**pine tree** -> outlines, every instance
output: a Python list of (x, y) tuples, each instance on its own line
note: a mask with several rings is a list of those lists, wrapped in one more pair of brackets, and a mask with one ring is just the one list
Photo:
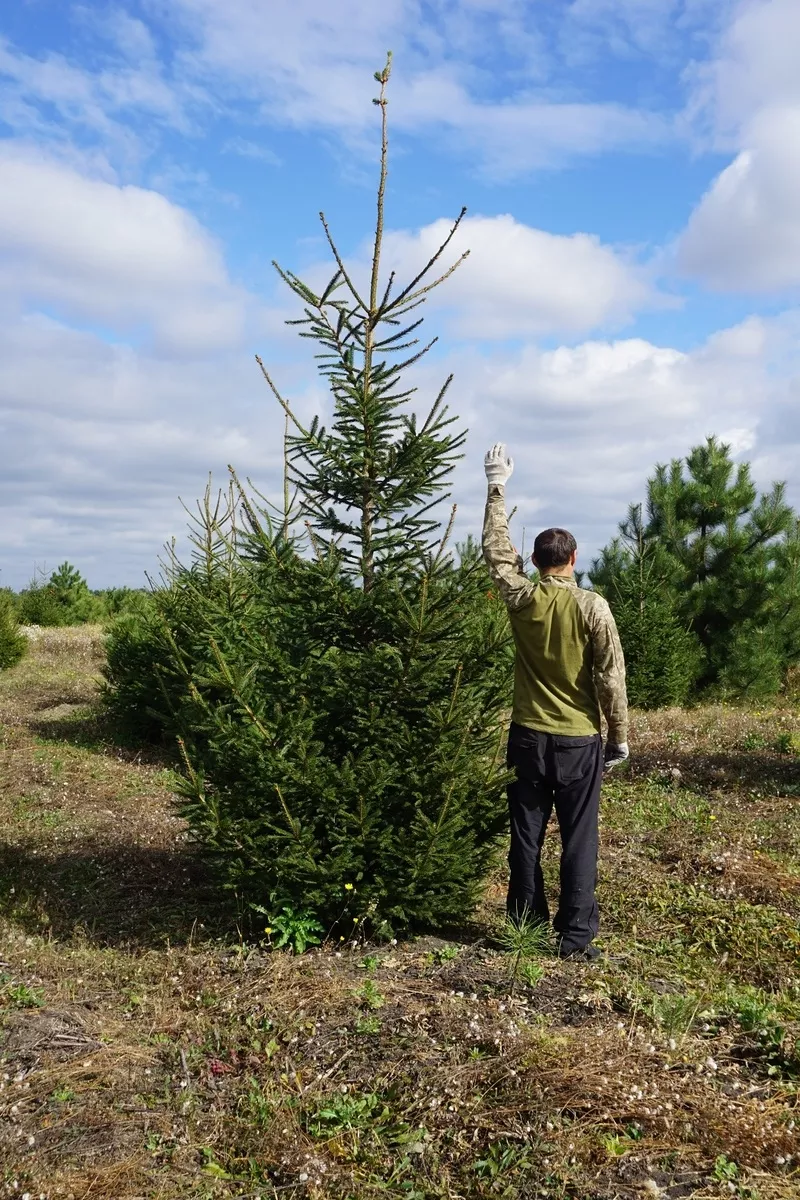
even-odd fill
[(632, 505), (617, 537), (592, 564), (590, 575), (593, 586), (608, 599), (614, 613), (626, 659), (628, 698), (633, 705), (646, 709), (685, 704), (700, 669), (702, 658), (698, 641), (678, 614), (670, 584), (673, 567), (659, 542), (645, 535), (641, 505)]
[[(448, 378), (422, 419), (415, 415), (406, 373), (432, 345), (419, 342), (420, 305), (459, 263), (436, 269), (460, 221), (423, 269), (406, 285), (380, 275), (387, 168), (386, 103), (389, 63), (378, 75), (382, 146), (371, 276), (362, 294), (322, 218), (336, 268), (327, 287), (317, 294), (291, 272), (277, 268), (303, 307), (299, 333), (312, 341), (334, 405), (330, 427), (301, 422), (259, 359), (262, 370), (286, 417), (286, 472), (282, 509), (251, 495), (233, 474), (236, 501), (216, 511), (206, 496), (194, 528), (194, 559), (189, 568), (170, 563), (167, 587), (153, 598), (158, 615), (145, 643), (153, 648), (153, 708), (165, 729), (179, 737), (185, 772), (182, 809), (195, 836), (216, 864), (223, 882), (260, 913), (314, 912), (334, 937), (463, 919), (476, 901), (505, 823), (502, 714), (508, 695), (510, 658), (507, 622), (490, 595), (483, 561), (468, 548), (458, 557), (448, 548), (453, 512), (443, 532), (436, 507), (448, 494), (449, 476), (466, 438), (445, 405)], [(123, 653), (115, 657), (111, 704), (132, 681)]]
[[(641, 527), (642, 546), (657, 559), (660, 586), (673, 612), (696, 636), (704, 657), (698, 679), (698, 687), (721, 687), (736, 694), (766, 694), (777, 689), (787, 667), (798, 658), (798, 586), (800, 582), (800, 553), (795, 516), (785, 499), (785, 485), (777, 482), (766, 494), (759, 496), (747, 463), (733, 464), (728, 446), (711, 436), (703, 445), (693, 448), (686, 459), (658, 466), (647, 487), (647, 519)], [(596, 585), (608, 590), (613, 580), (622, 576), (630, 563), (624, 523), (621, 538), (611, 544), (595, 565)]]
[(102, 602), (90, 592), (87, 582), (73, 565), (65, 561), (46, 580), (40, 575), (35, 576), (28, 588), (20, 594), (20, 615), (24, 622), (34, 625), (49, 626), (66, 626), (100, 619), (102, 612)]

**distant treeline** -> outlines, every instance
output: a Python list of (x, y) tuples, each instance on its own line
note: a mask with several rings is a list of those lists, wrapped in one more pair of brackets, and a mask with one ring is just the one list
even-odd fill
[(124, 587), (93, 591), (77, 569), (67, 561), (48, 576), (37, 574), (28, 586), (18, 593), (8, 589), (0, 589), (0, 670), (13, 666), (24, 656), (29, 643), (20, 630), (20, 626), (36, 626), (55, 627), (94, 623), (110, 624), (124, 614), (141, 611), (151, 603), (149, 591)]
[(48, 576), (37, 573), (25, 589), (17, 593), (4, 588), (5, 604), (11, 607), (19, 624), (53, 627), (92, 623), (104, 623), (120, 614), (148, 603), (148, 590), (124, 587), (95, 590), (90, 589), (86, 580), (73, 565), (66, 561)]

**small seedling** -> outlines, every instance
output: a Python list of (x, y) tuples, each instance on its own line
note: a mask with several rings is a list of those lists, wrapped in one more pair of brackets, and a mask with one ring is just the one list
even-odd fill
[(625, 1138), (617, 1134), (613, 1134), (603, 1138), (602, 1143), (605, 1150), (609, 1157), (615, 1158), (621, 1157), (628, 1152), (629, 1147)]
[(377, 1009), (383, 1006), (385, 1002), (385, 998), (372, 979), (367, 979), (361, 987), (356, 990), (355, 994), (362, 1006), (371, 1010)]
[(21, 1009), (43, 1007), (44, 1003), (44, 994), (42, 989), (29, 986), (23, 983), (16, 983), (6, 982), (0, 995), (0, 1000), (4, 1000), (11, 1007)]
[(736, 1180), (739, 1174), (739, 1168), (736, 1162), (728, 1159), (726, 1155), (720, 1153), (715, 1160), (714, 1168), (712, 1174), (712, 1178), (717, 1182), (728, 1182)]
[(528, 913), (524, 913), (518, 920), (507, 918), (498, 935), (500, 945), (509, 963), (510, 984), (512, 995), (517, 980), (524, 965), (532, 960), (553, 952), (549, 927), (543, 922), (535, 919)]

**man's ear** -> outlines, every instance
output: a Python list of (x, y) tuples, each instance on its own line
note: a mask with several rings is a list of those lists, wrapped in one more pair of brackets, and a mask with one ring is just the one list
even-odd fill
[(572, 553), (570, 561), (571, 566), (575, 567), (576, 563), (578, 554), (577, 547), (576, 550)]
[(531, 557), (531, 562), (534, 567), (538, 570), (539, 569), (539, 565), (536, 558), (534, 554), (532, 554)]

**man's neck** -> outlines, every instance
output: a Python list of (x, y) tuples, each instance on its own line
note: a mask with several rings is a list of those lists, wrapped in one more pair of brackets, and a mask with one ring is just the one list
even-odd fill
[(571, 567), (562, 567), (558, 568), (552, 568), (542, 572), (541, 574), (542, 578), (551, 577), (570, 579), (574, 577), (574, 569)]

